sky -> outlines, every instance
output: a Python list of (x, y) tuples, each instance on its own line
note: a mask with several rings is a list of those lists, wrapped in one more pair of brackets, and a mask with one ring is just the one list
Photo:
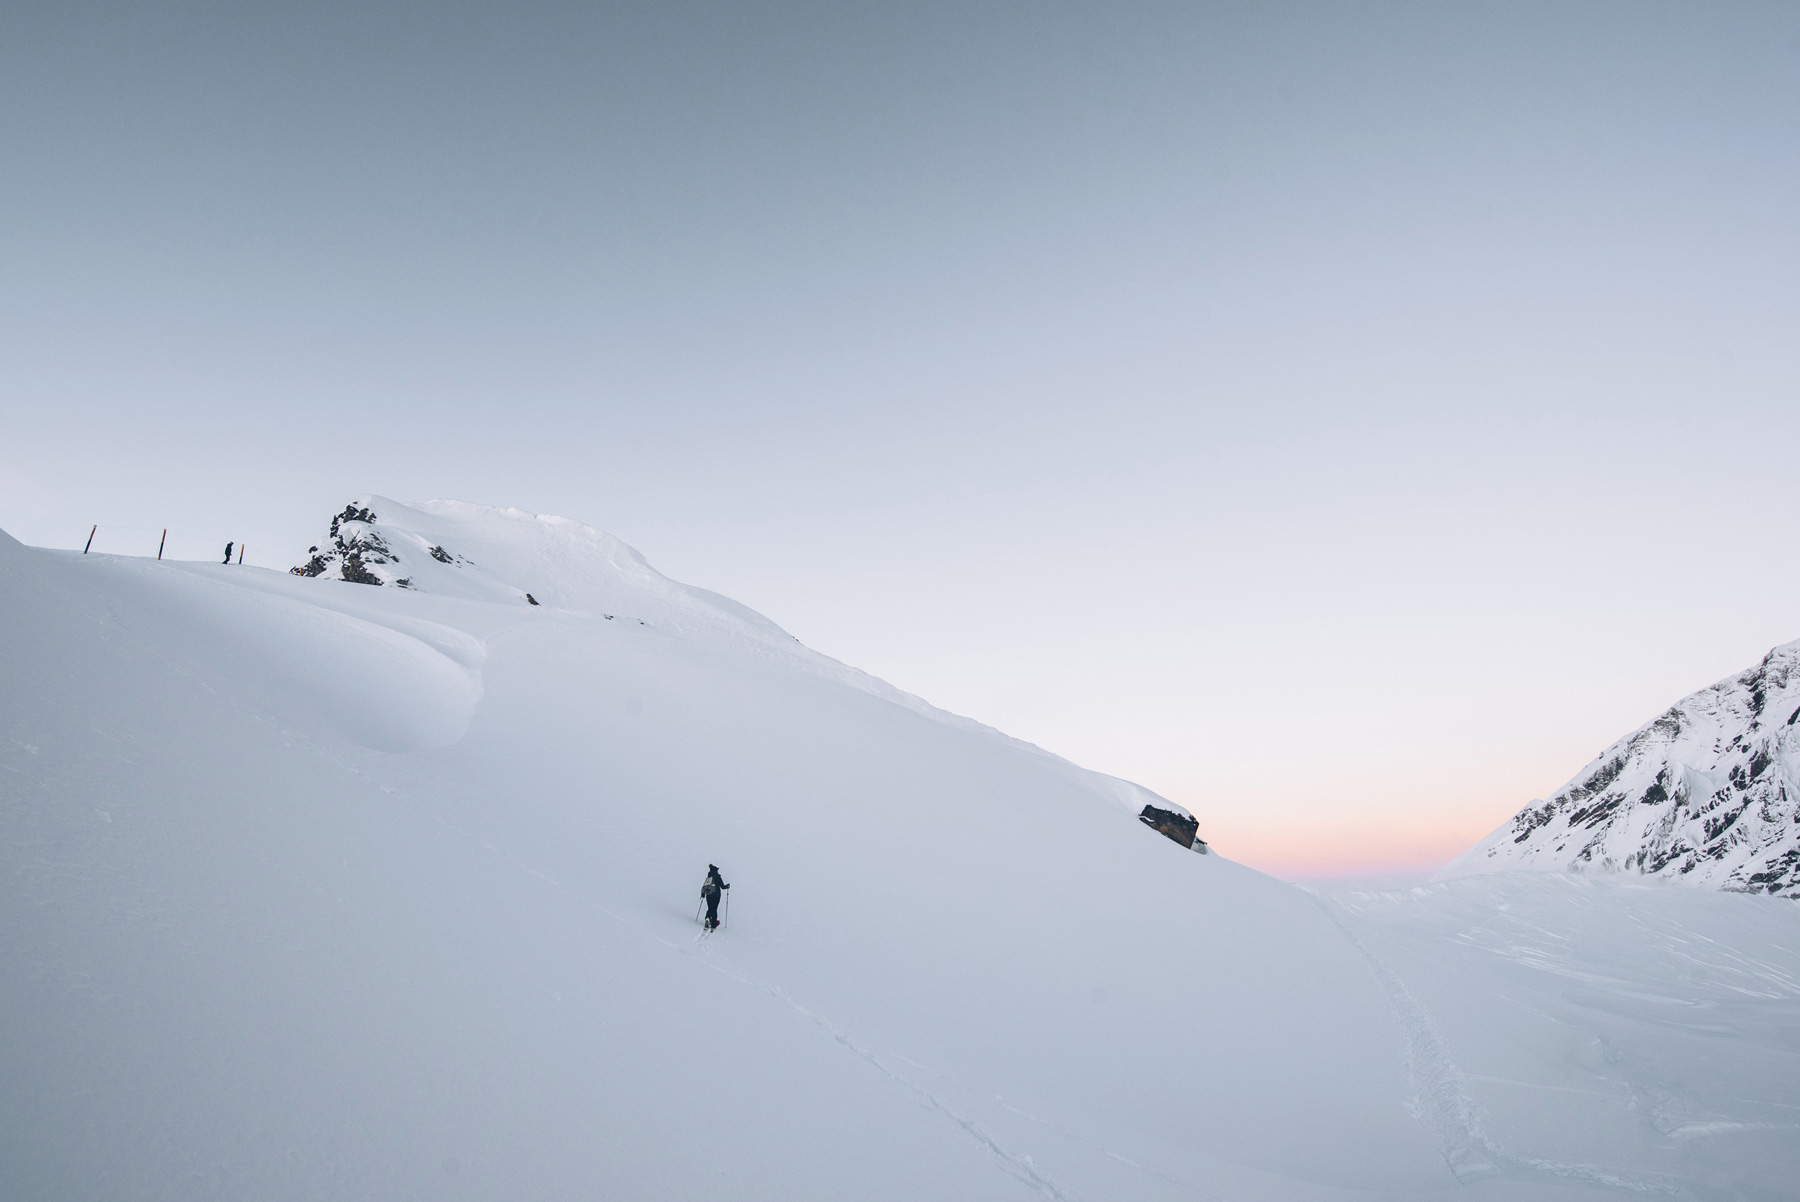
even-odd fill
[(232, 537), (263, 567), (289, 567), (351, 497), (456, 498), (578, 518), (622, 536), (667, 574), (752, 604), (813, 646), (934, 701), (1188, 805), (1221, 852), (1290, 879), (1420, 874), (1446, 861), (1673, 701), (1799, 636), (1800, 10), (1784, 5), (1320, 4), (31, 4), (0, 5), (0, 527), (32, 544), (134, 553), (211, 556)]

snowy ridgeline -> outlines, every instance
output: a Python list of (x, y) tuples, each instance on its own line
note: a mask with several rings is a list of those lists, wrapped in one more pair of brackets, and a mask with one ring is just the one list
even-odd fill
[[(938, 709), (807, 648), (742, 605), (661, 577), (625, 544), (575, 522), (448, 502), (411, 506), (366, 496), (341, 515), (315, 575), (29, 549), (0, 536), (0, 1155), (8, 1197), (151, 1199), (387, 1198), (1286, 1200), (1787, 1197), (1800, 1166), (1800, 961), (1791, 902), (1543, 873), (1484, 875), (1398, 894), (1322, 898), (1183, 846), (1192, 820), (1170, 802)], [(728, 924), (702, 940), (696, 894), (708, 862), (733, 884)]]
[(1538, 869), (1659, 875), (1727, 889), (1800, 897), (1800, 694), (1800, 641), (1773, 648), (1759, 665), (1693, 694), (1607, 750), (1547, 801), (1534, 802), (1440, 873), (1440, 880), (1487, 870)]
[[(1048, 753), (970, 719), (944, 711), (873, 676), (810, 649), (765, 616), (720, 594), (671, 580), (649, 565), (640, 553), (611, 534), (570, 519), (448, 500), (406, 504), (379, 495), (359, 496), (331, 519), (327, 542), (310, 548), (308, 561), (289, 570), (303, 578), (325, 577), (363, 585), (391, 586), (441, 597), (552, 608), (564, 617), (646, 626), (709, 646), (768, 657), (903, 706), (931, 719), (995, 739), (1041, 757)], [(1136, 814), (1149, 806), (1174, 811), (1191, 823), (1193, 817), (1183, 808), (1135, 784), (1089, 772), (1090, 783)], [(1053, 757), (1066, 770), (1074, 767)]]

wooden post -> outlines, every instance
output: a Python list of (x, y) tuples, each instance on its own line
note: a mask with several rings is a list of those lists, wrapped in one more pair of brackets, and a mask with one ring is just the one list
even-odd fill
[(88, 553), (96, 531), (97, 531), (97, 523), (90, 529), (90, 535), (84, 548), (84, 555)]
[(159, 543), (159, 549), (157, 558), (159, 562), (163, 557), (163, 552), (166, 545), (166, 537), (167, 531), (165, 527), (162, 533), (162, 537)]
[(241, 566), (244, 560), (244, 555), (247, 548), (247, 545), (240, 543), (237, 563)]

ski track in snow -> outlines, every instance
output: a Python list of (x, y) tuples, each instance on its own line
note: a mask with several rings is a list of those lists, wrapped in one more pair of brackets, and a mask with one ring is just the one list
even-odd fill
[(906, 1089), (959, 1127), (994, 1156), (1002, 1170), (1055, 1202), (1081, 1202), (1077, 1194), (1057, 1185), (1036, 1168), (1029, 1155), (1010, 1153), (972, 1120), (952, 1109), (935, 1095), (884, 1065), (874, 1051), (861, 1045), (829, 1021), (789, 997), (779, 988), (733, 969), (708, 962), (708, 966), (747, 986), (761, 990), (824, 1030), (838, 1043), (866, 1062), (882, 1075)]
[[(828, 1034), (836, 1042), (957, 1126), (993, 1156), (1001, 1170), (1054, 1202), (1083, 1202), (1079, 1195), (1053, 1181), (1033, 1163), (1029, 1155), (1010, 1152), (972, 1120), (957, 1112), (929, 1091), (884, 1065), (878, 1055), (821, 1015), (798, 1003), (779, 987), (743, 971), (697, 954), (704, 942), (697, 939), (685, 947), (620, 914), (546, 872), (438, 815), (435, 819), (446, 828), (475, 843), (497, 859), (581, 901), (636, 934), (689, 958), (741, 985), (766, 994)], [(1126, 1158), (1113, 1156), (1122, 1163), (1148, 1172)]]
[(1223, 1196), (1210, 1193), (1192, 1184), (1150, 1167), (1143, 1165), (1067, 1129), (1006, 1103), (1002, 1100), (998, 1100), (1000, 1106), (1007, 1111), (1049, 1130), (1066, 1139), (1083, 1145), (1133, 1169), (1212, 1202), (1225, 1202)]
[(1464, 1087), (1465, 1079), (1435, 1023), (1399, 977), (1354, 933), (1337, 904), (1315, 894), (1314, 899), (1329, 920), (1363, 957), (1388, 994), (1404, 1038), (1407, 1066), (1419, 1115), (1430, 1122), (1445, 1160), (1456, 1179), (1466, 1184), (1492, 1177), (1554, 1179), (1653, 1196), (1675, 1196), (1679, 1187), (1664, 1179), (1625, 1175), (1596, 1166), (1516, 1156), (1499, 1147), (1482, 1129), (1477, 1105)]
[[(1408, 1075), (1415, 1095), (1416, 1116), (1430, 1123), (1446, 1163), (1460, 1184), (1500, 1178), (1572, 1181), (1644, 1196), (1674, 1196), (1680, 1190), (1666, 1181), (1629, 1177), (1594, 1166), (1515, 1156), (1501, 1149), (1482, 1129), (1477, 1105), (1464, 1087), (1465, 1075), (1454, 1061), (1434, 1021), (1401, 980), (1352, 930), (1338, 903), (1313, 894), (1325, 916), (1369, 966), (1387, 994), (1403, 1036)], [(1084, 1202), (1080, 1195), (1050, 1178), (1027, 1154), (1011, 1152), (979, 1125), (912, 1080), (885, 1065), (877, 1053), (825, 1018), (787, 995), (780, 987), (704, 954), (709, 940), (700, 936), (684, 946), (619, 913), (531, 863), (435, 813), (433, 819), (507, 865), (577, 899), (633, 932), (757, 992), (764, 993), (824, 1032), (881, 1075), (954, 1124), (992, 1156), (999, 1170), (1054, 1202)], [(1102, 1153), (1111, 1160), (1215, 1202), (1223, 1198), (1138, 1163), (1002, 1102), (1003, 1109)], [(323, 758), (386, 793), (394, 793), (360, 766), (300, 733), (286, 731)], [(1598, 974), (1583, 974), (1571, 965), (1556, 964), (1564, 976), (1611, 980)], [(1717, 1125), (1692, 1124), (1682, 1135), (1708, 1135)], [(1746, 1130), (1761, 1124), (1736, 1124)]]
[[(872, 1016), (888, 1012), (836, 990), (837, 978), (824, 989), (806, 962), (778, 958), (806, 943), (792, 932), (745, 930), (715, 944), (710, 934), (689, 938), (684, 904), (660, 901), (667, 872), (685, 877), (688, 851), (675, 849), (670, 839), (623, 820), (609, 854), (632, 867), (619, 883), (567, 863), (556, 810), (542, 829), (512, 822), (501, 805), (472, 798), (445, 804), (441, 784), (446, 773), (475, 765), (512, 772), (510, 757), (530, 750), (537, 739), (556, 747), (555, 724), (565, 720), (572, 700), (588, 706), (596, 723), (619, 708), (633, 721), (643, 719), (644, 704), (634, 692), (678, 669), (664, 687), (667, 716), (645, 722), (649, 750), (629, 747), (637, 727), (609, 726), (613, 740), (571, 765), (620, 769), (622, 780), (660, 780), (666, 759), (692, 748), (710, 721), (741, 722), (751, 792), (760, 806), (773, 783), (789, 784), (779, 758), (754, 740), (799, 724), (785, 717), (819, 721), (827, 706), (815, 677), (902, 706), (910, 716), (896, 725), (887, 705), (860, 710), (841, 729), (881, 752), (890, 746), (929, 748), (923, 782), (963, 779), (977, 769), (1006, 786), (994, 791), (994, 823), (972, 833), (995, 841), (969, 864), (984, 864), (1003, 847), (1021, 875), (1038, 867), (1029, 856), (1014, 856), (1020, 817), (1028, 818), (1038, 851), (1094, 865), (1090, 851), (1011, 795), (1050, 771), (1059, 780), (1076, 770), (1042, 751), (1020, 766), (990, 762), (995, 748), (1009, 756), (1024, 747), (932, 708), (825, 658), (788, 646), (793, 640), (753, 615), (672, 584), (622, 551), (623, 559), (592, 556), (571, 567), (561, 553), (545, 557), (526, 544), (506, 571), (518, 571), (547, 603), (531, 610), (496, 577), (488, 582), (460, 580), (470, 569), (430, 559), (443, 569), (445, 590), (440, 598), (247, 575), (214, 581), (211, 568), (151, 569), (148, 565), (85, 563), (80, 571), (118, 575), (117, 587), (96, 589), (72, 575), (64, 585), (46, 568), (44, 585), (17, 590), (27, 614), (38, 613), (55, 646), (0, 639), (0, 651), (27, 666), (23, 679), (47, 684), (80, 669), (89, 693), (111, 697), (108, 672), (137, 687), (146, 703), (192, 693), (192, 719), (271, 736), (269, 763), (291, 772), (290, 757), (304, 776), (311, 766), (328, 767), (334, 793), (349, 807), (374, 800), (402, 842), (438, 830), (427, 842), (446, 864), (476, 870), (499, 902), (557, 911), (557, 941), (530, 950), (533, 962), (621, 980), (620, 963), (656, 977), (669, 991), (645, 1002), (672, 1023), (699, 1006), (701, 1013), (734, 1011), (790, 1054), (817, 1056), (832, 1086), (954, 1164), (918, 1179), (959, 1181), (963, 1188), (937, 1189), (936, 1196), (1023, 1196), (1025, 1191), (1054, 1202), (1188, 1196), (1215, 1202), (1227, 1192), (1232, 1198), (1370, 1199), (1386, 1195), (1366, 1183), (1378, 1179), (1409, 1198), (1463, 1193), (1510, 1197), (1597, 1191), (1634, 1197), (1775, 1197), (1791, 1193), (1799, 1100), (1792, 1095), (1795, 1001), (1800, 1001), (1800, 967), (1795, 966), (1787, 912), (1748, 925), (1738, 941), (1732, 899), (1712, 899), (1727, 910), (1642, 905), (1622, 892), (1608, 895), (1623, 915), (1597, 929), (1563, 919), (1596, 906), (1600, 886), (1582, 878), (1533, 877), (1530, 888), (1499, 881), (1491, 890), (1478, 882), (1424, 904), (1424, 919), (1445, 913), (1430, 906), (1480, 907), (1453, 928), (1441, 922), (1404, 921), (1390, 932), (1378, 912), (1330, 895), (1312, 895), (1332, 927), (1320, 927), (1303, 905), (1269, 914), (1249, 913), (1224, 933), (1243, 936), (1241, 943), (1219, 944), (1232, 958), (1222, 964), (1236, 988), (1192, 1008), (1249, 1029), (1247, 1050), (1209, 1079), (1171, 1080), (1155, 1063), (1165, 1035), (1121, 1040), (1114, 1055), (1094, 1057), (1092, 1079), (1118, 1083), (1116, 1095), (1091, 1099), (1068, 1091), (1014, 1099), (1040, 1114), (1026, 1110), (999, 1091), (1012, 1092), (1005, 1061), (955, 1061), (953, 1051), (922, 1056), (934, 1062), (939, 1055), (951, 1055), (942, 1065), (915, 1063), (896, 1050), (912, 1040), (905, 1026), (893, 1028)], [(144, 843), (124, 842), (128, 824), (94, 807), (105, 841), (88, 839), (78, 796), (60, 830), (68, 848), (39, 846), (51, 828), (32, 807), (52, 757), (26, 764), (42, 744), (69, 764), (55, 772), (91, 771), (102, 787), (160, 769), (154, 725), (140, 725), (121, 707), (116, 728), (97, 723), (74, 684), (39, 701), (32, 690), (15, 690), (0, 718), (20, 717), (20, 732), (44, 727), (46, 736), (0, 740), (6, 791), (26, 782), (16, 809), (26, 835), (10, 858), (45, 905), (96, 890), (69, 865), (91, 865), (127, 880), (116, 896), (121, 914), (174, 932), (173, 903), (185, 895), (164, 880), (191, 866), (209, 873), (217, 861), (216, 847), (169, 860), (167, 869), (143, 868), (139, 861), (164, 850), (154, 840), (161, 832), (138, 836)], [(88, 1046), (119, 1031), (129, 1034), (118, 993), (121, 981), (189, 988), (208, 967), (198, 953), (178, 965), (142, 964), (121, 948), (96, 939), (87, 956), (113, 975), (100, 975), (70, 956), (71, 994), (98, 999), (74, 1026), (44, 1006), (38, 1026), (52, 1037), (49, 1056), (34, 1056), (29, 1039), (14, 1039), (8, 1080), (21, 1078), (20, 1098), (48, 1095), (78, 1080), (73, 1069), (177, 1100), (195, 1085), (160, 1063), (150, 1063), (157, 1041), (146, 1038), (144, 1064), (104, 1062)], [(1660, 1036), (1692, 1038), (1656, 1073), (1567, 1068), (1566, 1048), (1548, 1041), (1521, 1050), (1546, 1020), (1559, 1038), (1567, 1025), (1539, 1007), (1577, 1007), (1583, 1019), (1595, 1014), (1642, 1032), (1652, 1059)], [(621, 671), (620, 683), (594, 687), (581, 675), (582, 667), (558, 662), (562, 618), (540, 577), (568, 592), (566, 615), (595, 610), (601, 623), (631, 611), (612, 604), (613, 597), (639, 607), (661, 631), (606, 655), (592, 653)], [(252, 1141), (241, 1155), (216, 1136), (227, 1131), (230, 1111), (202, 1121), (173, 1114), (196, 1145), (213, 1140), (211, 1153), (188, 1153), (171, 1145), (159, 1169), (187, 1173), (203, 1156), (273, 1182), (294, 1181), (295, 1168), (257, 1142), (279, 1110), (246, 1110), (240, 1137)], [(51, 1133), (63, 1142), (61, 1153), (23, 1127), (6, 1152), (31, 1162), (40, 1174), (86, 1174), (94, 1182), (142, 1171), (124, 1152), (95, 1156), (76, 1120)], [(841, 1176), (832, 1178), (834, 1193), (814, 1188), (814, 1198), (881, 1192), (903, 1196), (917, 1153), (869, 1132), (873, 1149), (827, 1167)], [(1138, 992), (1171, 1014), (1196, 1001), (1185, 973), (1218, 967), (1201, 961), (1199, 969), (1175, 961), (1170, 972), (1138, 971), (1138, 961), (1105, 947), (1092, 930), (1079, 931), (1103, 981), (1123, 974)], [(437, 745), (466, 714), (431, 707), (438, 685), (458, 686), (454, 699), (493, 710), (484, 741), (465, 752), (466, 763), (393, 759)], [(1431, 955), (1413, 958), (1436, 940), (1455, 944), (1449, 971), (1463, 972), (1478, 961), (1507, 981), (1528, 973), (1539, 993), (1493, 1001), (1494, 1014), (1481, 1015), (1480, 981), (1444, 988), (1446, 967)], [(186, 951), (215, 952), (228, 973), (250, 987), (285, 979), (278, 968), (231, 961), (238, 929), (226, 923), (196, 923), (193, 932), (178, 935)], [(807, 823), (825, 841), (840, 827), (808, 817), (807, 805), (839, 805), (829, 791), (837, 774), (862, 771), (827, 762), (814, 774), (800, 774), (803, 803), (770, 810), (778, 821)], [(340, 1192), (359, 1164), (343, 1151), (360, 1137), (344, 1118), (321, 1127), (318, 1173), (325, 1193)], [(501, 1088), (535, 1089), (530, 1058), (554, 1056), (554, 1049), (497, 1035), (495, 1049), (517, 1048), (522, 1056), (496, 1057), (492, 1072), (472, 1068), (466, 1080), (492, 1080)], [(415, 1037), (383, 1017), (339, 1016), (350, 1033), (410, 1038), (406, 1046), (427, 1054), (442, 1045), (473, 1003), (445, 1007), (442, 1028)], [(445, 1118), (414, 1119), (412, 1104), (389, 1127), (400, 1138), (458, 1138), (455, 1123), (500, 1112), (479, 1098), (445, 1108)], [(648, 1155), (630, 1145), (548, 1166), (542, 1180), (577, 1180), (581, 1173), (618, 1168), (652, 1171)], [(1204, 1130), (1187, 1142), (1180, 1133), (1157, 1139), (1151, 1132), (1194, 1129), (1160, 1127), (1142, 1121), (1180, 1112), (1193, 1095), (1198, 1110), (1231, 1122), (1230, 1135)], [(302, 1082), (357, 1081), (355, 1065), (331, 1063), (316, 1071), (300, 1046), (280, 1049), (276, 1062)], [(1353, 994), (1355, 1020), (1344, 1032), (1269, 1016), (1254, 1003), (1291, 1004), (1295, 1016), (1336, 1015), (1337, 994)], [(544, 1166), (534, 1132), (503, 1132), (492, 1144), (498, 1154), (515, 1157), (511, 1169)], [(1054, 1045), (1000, 1013), (992, 1021), (1016, 1042), (1005, 1050), (1018, 1057), (1054, 1054)], [(232, 1099), (231, 1091), (257, 1087), (238, 1065), (217, 1060), (214, 1080), (204, 1084), (211, 1105)], [(747, 1173), (762, 1173), (766, 1146), (744, 1143), (696, 1171), (716, 1168), (721, 1179), (741, 1163)], [(1368, 1119), (1369, 1139), (1341, 1122), (1307, 1129), (1287, 1122), (1298, 1097), (1317, 1106), (1313, 1114)], [(915, 741), (917, 716), (990, 740), (971, 747)], [(36, 562), (0, 535), (0, 585), (26, 580)], [(1144, 797), (1112, 778), (1074, 776), (1085, 791), (1135, 807)], [(1215, 882), (1212, 891), (1195, 895), (1229, 903), (1239, 897), (1269, 900), (1268, 882)], [(893, 802), (900, 789), (873, 790), (843, 812), (857, 822), (883, 822), (881, 799)], [(44, 962), (62, 964), (64, 941), (52, 916), (33, 929)], [(315, 921), (306, 907), (294, 908), (294, 931), (329, 939), (346, 929), (337, 919)], [(325, 979), (321, 991), (369, 988), (373, 997), (404, 997), (391, 982)], [(501, 683), (495, 698), (484, 700), (486, 651), (489, 638), (506, 640), (494, 678)], [(708, 766), (682, 787), (713, 793), (735, 770)], [(1620, 1052), (1601, 1034), (1590, 1040), (1607, 1066), (1647, 1057), (1628, 1047)], [(770, 1190), (769, 1197), (806, 1194), (804, 1183), (822, 1179), (813, 1163), (790, 1168), (801, 1188)], [(684, 1108), (677, 1098), (655, 1133), (683, 1139)], [(480, 524), (470, 525), (470, 546), (491, 569), (478, 532), (498, 549), (507, 542)], [(13, 982), (0, 982), (36, 998), (29, 961), (16, 958)], [(367, 677), (387, 690), (361, 709), (344, 709)], [(171, 824), (205, 815), (171, 796), (161, 817)], [(1700, 1064), (1710, 1074), (1709, 1053), (1722, 1062), (1714, 1079), (1693, 1088), (1681, 1074)], [(695, 974), (642, 939), (697, 961), (726, 981)], [(1050, 979), (1051, 969), (1016, 976), (994, 973), (995, 988)], [(588, 1101), (599, 1115), (628, 1105), (629, 1096), (618, 1092)], [(101, 1196), (117, 1190), (24, 1189), (35, 1196)], [(127, 1123), (141, 1123), (130, 1094), (110, 1101)], [(1146, 888), (1142, 893), (1112, 889), (1108, 900), (1136, 897), (1141, 903), (1171, 896)], [(1256, 1100), (1234, 1097), (1233, 1088), (1245, 1081), (1269, 1084)], [(1079, 1010), (1069, 1030), (1082, 1033), (1086, 1022), (1112, 1018), (1103, 1011)], [(546, 523), (513, 514), (487, 523), (536, 529)], [(717, 838), (717, 813), (729, 814), (727, 825), (749, 822), (730, 810), (709, 811), (708, 838)], [(1045, 1009), (1036, 1019), (1053, 1033), (1071, 1016)], [(371, 1096), (402, 1102), (417, 1094), (385, 1084)], [(368, 1164), (384, 1172), (381, 1139), (371, 1131)], [(961, 923), (966, 909), (939, 903), (936, 912), (946, 923)], [(143, 1012), (168, 1016), (174, 1030), (185, 1017), (177, 1004)], [(417, 656), (379, 630), (407, 638), (432, 651)], [(1598, 1081), (1630, 1091), (1630, 1096), (1573, 1087)], [(686, 1142), (668, 1144), (659, 1155), (686, 1162)], [(621, 1002), (620, 1045), (629, 1042), (631, 1011)], [(1311, 1159), (1300, 1164), (1280, 1155), (1306, 1142)], [(774, 1065), (769, 1056), (743, 1069), (747, 1081)], [(387, 735), (373, 738), (360, 719), (372, 712)], [(1305, 953), (1284, 956), (1275, 937), (1285, 934)], [(742, 750), (736, 742), (700, 754), (710, 760)], [(817, 1125), (821, 1111), (795, 1107), (794, 1118)], [(1491, 1038), (1478, 1018), (1513, 1023)], [(416, 724), (386, 716), (383, 709), (423, 714)], [(300, 862), (273, 852), (269, 862), (295, 872)], [(355, 825), (320, 825), (322, 834), (355, 834)], [(75, 605), (80, 621), (54, 617), (58, 606)], [(1165, 945), (1146, 937), (1141, 954), (1154, 958)], [(1143, 907), (1105, 914), (1135, 922)], [(1505, 1148), (1548, 1152), (1559, 1159), (1536, 1159)], [(1335, 1165), (1350, 1164), (1357, 1176), (1340, 1181)], [(71, 887), (39, 885), (60, 872)], [(959, 817), (954, 805), (929, 812), (941, 818)], [(993, 951), (978, 940), (958, 954)], [(970, 888), (964, 905), (985, 897), (981, 887)], [(371, 950), (402, 925), (372, 936)], [(98, 1094), (67, 1103), (70, 1115)], [(296, 609), (298, 601), (319, 605), (321, 614)], [(576, 766), (549, 781), (576, 780)], [(116, 643), (104, 656), (87, 643)], [(767, 995), (786, 1011), (770, 1009), (756, 995)], [(1149, 925), (1170, 920), (1159, 910), (1144, 922)], [(1464, 1065), (1493, 1072), (1492, 1077), (1463, 1072)], [(1105, 1145), (1126, 1147), (1137, 1159), (1120, 1155)], [(818, 1034), (827, 1035), (843, 1052), (825, 1047)], [(1320, 977), (1316, 967), (1326, 958), (1331, 975)], [(224, 629), (235, 641), (223, 646), (216, 633)], [(776, 1124), (769, 1129), (785, 1132), (809, 1128)], [(566, 623), (575, 636), (588, 629), (578, 622)], [(795, 740), (795, 748), (812, 749), (818, 741)], [(302, 1014), (304, 1001), (279, 1004)], [(842, 1058), (844, 1051), (881, 1077)], [(270, 905), (288, 906), (285, 895), (272, 897)], [(147, 1121), (140, 1126), (146, 1138), (156, 1134)], [(1310, 988), (1324, 978), (1335, 990)], [(436, 1172), (429, 1156), (421, 1163), (427, 1173)], [(830, 1018), (805, 1004), (809, 1001), (832, 1013)], [(26, 575), (10, 576), (14, 559)], [(678, 641), (699, 649), (677, 653)], [(1387, 1016), (1399, 1027), (1399, 1048)], [(50, 738), (70, 741), (60, 752)], [(1478, 1007), (1472, 1018), (1458, 1002)], [(1706, 1040), (1737, 1039), (1743, 1042), (1707, 1044)], [(1744, 1148), (1742, 1166), (1729, 1162)], [(605, 804), (629, 804), (623, 794)], [(1081, 990), (1071, 990), (1069, 1001), (1080, 1001)]]
[[(765, 993), (830, 1035), (833, 1040), (874, 1068), (879, 1074), (913, 1094), (929, 1108), (944, 1116), (990, 1153), (1002, 1171), (1054, 1202), (1083, 1202), (1080, 1196), (1066, 1187), (1060, 1186), (1034, 1165), (1029, 1155), (1010, 1152), (977, 1124), (916, 1083), (887, 1067), (873, 1050), (863, 1046), (836, 1025), (787, 996), (780, 987), (696, 953), (705, 945), (701, 938), (686, 948), (627, 918), (548, 873), (439, 814), (432, 813), (433, 820), (504, 863), (580, 900), (624, 927), (683, 956), (694, 957), (711, 970), (749, 988)], [(338, 753), (308, 734), (282, 726), (284, 741), (304, 746), (313, 755), (388, 795), (396, 792), (348, 756)], [(1159, 1178), (1164, 1176), (1101, 1148), (1115, 1160)], [(168, 667), (187, 676), (194, 675), (171, 662)], [(255, 720), (267, 723), (261, 715), (251, 715)]]

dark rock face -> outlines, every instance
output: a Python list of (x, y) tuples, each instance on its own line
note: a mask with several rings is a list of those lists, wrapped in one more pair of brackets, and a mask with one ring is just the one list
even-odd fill
[(352, 504), (346, 506), (343, 512), (332, 519), (330, 530), (331, 535), (334, 539), (340, 534), (340, 524), (344, 522), (356, 522), (373, 525), (378, 519), (367, 506), (359, 508)]
[(389, 585), (402, 589), (416, 589), (415, 576), (406, 570), (395, 542), (419, 563), (417, 547), (438, 563), (459, 567), (472, 562), (440, 545), (425, 545), (418, 535), (390, 528), (385, 535), (378, 527), (379, 517), (370, 506), (352, 502), (331, 518), (327, 543), (309, 548), (307, 561), (290, 569), (292, 574), (304, 577), (317, 577), (332, 574), (347, 582), (376, 586)]
[(1205, 844), (1197, 839), (1197, 820), (1187, 816), (1147, 804), (1139, 816), (1141, 822), (1183, 846), (1192, 849), (1198, 844), (1204, 850)]
[(345, 556), (341, 570), (341, 578), (347, 582), (378, 586), (384, 582), (366, 568), (361, 550), (352, 550)]
[(317, 577), (330, 571), (333, 564), (337, 564), (340, 578), (348, 582), (379, 586), (387, 582), (371, 570), (371, 566), (397, 563), (398, 559), (385, 540), (372, 528), (379, 518), (368, 507), (351, 504), (332, 518), (330, 525), (330, 544), (323, 550), (317, 546), (309, 548), (310, 557), (306, 563), (290, 569), (291, 574), (307, 577)]

